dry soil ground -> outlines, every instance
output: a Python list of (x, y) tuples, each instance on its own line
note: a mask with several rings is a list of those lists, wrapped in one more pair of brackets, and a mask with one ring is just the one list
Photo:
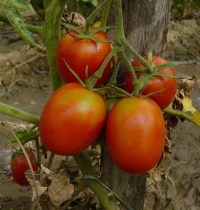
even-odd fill
[[(12, 29), (10, 26), (3, 24), (0, 28), (0, 101), (32, 113), (39, 115), (43, 107), (51, 92), (50, 87), (50, 81), (46, 58), (42, 53), (28, 47)], [(179, 122), (177, 126), (172, 131), (172, 154), (169, 160), (165, 161), (164, 165), (166, 170), (166, 180), (159, 182), (155, 185), (151, 183), (148, 183), (146, 200), (145, 205), (145, 210), (200, 210), (200, 164), (199, 160), (200, 152), (200, 129), (196, 125), (186, 122)], [(191, 75), (195, 75), (196, 79), (194, 90), (191, 95), (194, 107), (200, 110), (200, 97), (199, 93), (200, 87), (200, 66), (198, 64), (200, 60), (200, 21), (198, 20), (185, 20), (181, 22), (172, 22), (169, 27), (168, 41), (166, 53), (166, 57), (172, 60), (179, 60), (183, 61), (187, 60), (187, 63), (194, 63), (189, 65), (181, 65), (176, 68), (177, 74)], [(0, 209), (7, 210), (29, 209), (30, 192), (14, 183), (11, 179), (8, 166), (10, 158), (10, 149), (13, 147), (7, 142), (11, 135), (9, 131), (4, 125), (3, 119), (0, 119)], [(27, 124), (9, 117), (4, 116), (8, 121), (13, 129), (23, 129)]]

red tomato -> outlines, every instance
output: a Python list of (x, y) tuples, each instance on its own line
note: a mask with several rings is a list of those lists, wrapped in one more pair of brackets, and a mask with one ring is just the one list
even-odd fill
[[(147, 95), (152, 93), (156, 93), (148, 97), (153, 100), (159, 105), (162, 110), (169, 106), (170, 104), (173, 100), (175, 96), (177, 88), (177, 82), (175, 78), (171, 78), (158, 76), (159, 77), (155, 77), (151, 78), (145, 88), (143, 89), (142, 93), (143, 95)], [(133, 85), (132, 84), (132, 78), (130, 73), (126, 73), (124, 79), (124, 88), (127, 92), (132, 93), (134, 89)], [(155, 67), (165, 63), (167, 63), (167, 62), (164, 58), (154, 56), (153, 59), (153, 64)], [(161, 73), (170, 75), (175, 76), (175, 72), (174, 72), (173, 68), (169, 67), (164, 69), (163, 69), (159, 72)], [(139, 60), (134, 60), (136, 61), (132, 62), (133, 67), (141, 67), (143, 66)], [(137, 72), (138, 76), (142, 73)], [(144, 56), (145, 59), (147, 59), (147, 56)]]
[[(98, 144), (104, 147), (106, 147), (106, 123), (105, 123), (100, 133), (97, 137), (95, 141)], [(114, 105), (119, 99), (115, 98), (110, 98), (112, 99), (108, 99), (104, 102), (106, 103), (107, 116)], [(107, 119), (107, 117), (105, 118)]]
[(108, 151), (114, 163), (122, 170), (128, 173), (135, 174), (139, 174), (144, 173), (148, 171), (154, 167), (159, 161), (161, 157), (164, 148), (165, 142), (165, 125), (163, 116), (161, 111), (158, 105), (152, 100), (148, 98), (124, 98), (117, 102), (111, 110), (108, 116), (106, 130), (106, 140)]
[(60, 155), (73, 155), (78, 154), (85, 150), (96, 138), (100, 132), (104, 124), (106, 116), (106, 107), (104, 99), (101, 96), (86, 89), (77, 83), (68, 83), (63, 86), (56, 91), (54, 93), (50, 98), (46, 104), (42, 112), (39, 126), (41, 141), (45, 148), (54, 153)]
[[(27, 161), (25, 156), (23, 152), (16, 152), (18, 153), (14, 153), (11, 158), (11, 173), (14, 181), (20, 185), (25, 186), (29, 185), (29, 183), (25, 175), (25, 172), (30, 169)], [(27, 148), (26, 151), (28, 155), (30, 161), (34, 171), (37, 171), (38, 169), (38, 167), (36, 159), (34, 154), (31, 148)]]
[[(98, 70), (106, 57), (111, 51), (111, 47), (109, 42), (99, 42), (88, 39), (79, 39), (75, 37), (79, 34), (73, 30), (69, 30), (60, 40), (57, 47), (57, 63), (58, 71), (62, 79), (66, 83), (71, 82), (75, 82), (77, 81), (66, 65), (66, 62), (70, 67), (80, 78), (84, 83), (87, 75), (88, 77)], [(105, 83), (108, 78), (110, 74), (112, 65), (112, 61), (110, 61), (105, 68), (102, 76), (97, 82), (95, 86), (98, 87)], [(108, 38), (105, 32), (101, 31), (94, 34), (94, 38), (104, 41), (108, 41)], [(86, 74), (86, 68), (88, 72)], [(89, 29), (93, 30), (94, 28)]]

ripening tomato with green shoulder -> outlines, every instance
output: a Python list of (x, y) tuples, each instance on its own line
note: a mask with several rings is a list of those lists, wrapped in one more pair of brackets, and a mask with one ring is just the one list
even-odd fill
[[(25, 175), (25, 172), (28, 170), (30, 170), (28, 163), (24, 154), (22, 151), (18, 151), (14, 153), (13, 152), (11, 159), (11, 173), (14, 181), (18, 184), (22, 186), (28, 186), (29, 184), (29, 183)], [(37, 171), (38, 169), (38, 165), (34, 154), (31, 148), (27, 148), (25, 149), (26, 151), (33, 169), (33, 171)]]
[(42, 145), (48, 150), (55, 154), (69, 156), (78, 154), (85, 150), (88, 146), (92, 144), (100, 132), (104, 124), (106, 117), (106, 107), (104, 99), (98, 94), (83, 88), (80, 84), (76, 83), (69, 83), (64, 85), (55, 91), (49, 99), (43, 109), (40, 120), (39, 127), (40, 136)]
[[(162, 110), (169, 106), (174, 99), (176, 94), (177, 86), (177, 82), (176, 78), (171, 78), (163, 76), (157, 76), (152, 78), (151, 78), (147, 84), (142, 91), (142, 95), (146, 95), (153, 94), (148, 97), (153, 100), (159, 105)], [(124, 88), (127, 92), (132, 93), (134, 89), (134, 87), (132, 83), (132, 79), (131, 74), (127, 72), (124, 77)], [(157, 56), (153, 56), (152, 61), (152, 65), (155, 67), (167, 63), (167, 62), (168, 61), (163, 58)], [(175, 73), (173, 68), (172, 67), (168, 67), (159, 71), (160, 73), (165, 74), (171, 76), (175, 76)], [(132, 66), (135, 67), (143, 67), (142, 63), (138, 60), (136, 60), (132, 62)], [(137, 71), (136, 73), (140, 78), (141, 72)], [(143, 56), (147, 61), (147, 56)]]
[[(78, 38), (78, 33), (75, 31), (70, 29), (60, 40), (57, 46), (56, 56), (58, 72), (60, 76), (65, 83), (73, 82), (77, 82), (76, 78), (71, 72), (68, 67), (69, 66), (79, 77), (85, 83), (86, 78), (90, 76), (98, 70), (105, 59), (111, 50), (111, 46), (107, 36), (104, 31), (99, 31), (93, 34), (93, 38), (100, 40), (101, 41), (95, 41), (87, 38), (83, 39)], [(98, 87), (104, 84), (108, 78), (111, 72), (112, 66), (112, 60), (110, 60), (105, 68), (101, 78), (96, 83), (95, 87)], [(94, 27), (90, 27), (91, 32), (97, 29)], [(83, 30), (83, 27), (79, 27), (80, 30)]]
[(159, 161), (162, 155), (164, 149), (165, 141), (165, 124), (162, 112), (158, 105), (152, 100), (148, 98), (123, 98), (116, 103), (113, 107), (109, 113), (106, 126), (106, 142), (109, 154), (113, 162), (122, 170), (128, 173), (133, 174), (140, 174), (145, 173), (152, 169)]

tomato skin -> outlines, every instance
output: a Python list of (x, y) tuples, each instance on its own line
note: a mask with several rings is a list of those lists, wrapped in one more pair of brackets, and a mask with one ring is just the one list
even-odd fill
[(159, 161), (161, 157), (164, 147), (165, 143), (165, 125), (163, 116), (161, 111), (158, 105), (152, 100), (148, 98), (124, 98), (117, 102), (114, 106), (110, 112), (108, 116), (106, 128), (106, 141), (109, 154), (114, 163), (122, 170), (128, 173), (133, 174), (141, 174), (147, 172), (155, 166)]
[(97, 145), (98, 144), (102, 146), (102, 147), (106, 147), (106, 123), (107, 117), (110, 111), (114, 105), (119, 99), (117, 98), (111, 98), (109, 99), (108, 99), (105, 101), (106, 105), (107, 114), (105, 122), (103, 127), (101, 131), (97, 137), (95, 141)]
[(93, 143), (97, 136), (100, 132), (104, 124), (106, 116), (106, 107), (104, 99), (101, 96), (86, 89), (77, 83), (68, 83), (63, 86), (56, 91), (54, 93), (47, 102), (42, 112), (39, 127), (41, 142), (45, 148), (54, 153), (60, 155), (75, 155), (80, 153), (86, 149), (89, 145)]
[[(56, 54), (58, 73), (59, 71), (60, 76), (65, 83), (73, 82), (77, 81), (66, 65), (66, 63), (73, 69), (83, 82), (85, 82), (86, 74), (86, 68), (88, 71), (88, 77), (98, 70), (104, 60), (111, 50), (110, 42), (97, 42), (92, 40), (86, 39), (79, 39), (75, 37), (79, 34), (73, 30), (69, 30), (60, 40), (57, 46), (57, 54)], [(112, 61), (109, 62), (104, 70), (102, 77), (96, 83), (95, 87), (98, 87), (105, 83), (109, 76), (111, 71), (112, 65)], [(95, 32), (94, 37), (103, 41), (108, 41), (108, 38), (105, 32), (100, 31), (96, 33)], [(91, 27), (90, 30), (94, 30)]]
[[(22, 152), (18, 152), (20, 153), (14, 153), (11, 158), (11, 173), (14, 181), (18, 184), (22, 186), (26, 186), (30, 184), (29, 183), (24, 173), (28, 170), (29, 170), (29, 166), (25, 156)], [(34, 171), (37, 171), (38, 169), (38, 167), (36, 159), (34, 154), (31, 148), (27, 148), (26, 151), (30, 160), (31, 163)]]
[[(150, 79), (150, 80), (142, 92), (143, 95), (147, 95), (155, 92), (159, 92), (154, 94), (148, 97), (153, 100), (159, 105), (162, 110), (169, 106), (170, 104), (173, 100), (175, 96), (177, 88), (177, 82), (175, 78), (170, 78), (164, 77), (158, 76), (160, 77), (154, 77)], [(126, 73), (124, 79), (124, 88), (127, 92), (132, 93), (134, 89), (134, 88), (132, 84), (132, 78), (130, 73)], [(153, 56), (152, 62), (155, 67), (165, 63), (167, 63), (167, 61), (161, 57)], [(160, 73), (166, 74), (170, 75), (175, 76), (175, 72), (174, 72), (173, 68), (169, 67), (160, 71)], [(139, 60), (135, 60), (132, 64), (133, 67), (141, 67), (143, 66)], [(147, 55), (143, 57), (147, 60)], [(140, 73), (136, 72), (139, 77)]]

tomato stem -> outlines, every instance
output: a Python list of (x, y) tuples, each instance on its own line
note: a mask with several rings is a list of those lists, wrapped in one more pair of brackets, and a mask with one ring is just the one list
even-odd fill
[(134, 56), (136, 58), (143, 64), (143, 66), (147, 68), (151, 73), (155, 71), (153, 67), (150, 62), (146, 60), (132, 47), (126, 39), (127, 38), (123, 37), (121, 39), (122, 42), (129, 50)]
[(105, 189), (112, 193), (116, 199), (120, 201), (120, 202), (125, 208), (129, 210), (133, 210), (133, 209), (128, 207), (118, 195), (114, 192), (107, 186), (98, 179), (97, 178), (90, 175), (84, 175), (83, 178), (85, 180), (93, 180), (97, 182), (102, 185)]
[[(81, 187), (79, 188), (83, 189), (83, 186), (88, 187), (93, 191), (100, 201), (104, 208), (106, 210), (116, 209), (116, 202), (114, 199), (110, 199), (108, 195), (110, 192), (106, 189), (98, 182), (96, 180), (88, 179), (83, 179), (81, 183)], [(73, 156), (83, 175), (83, 178), (85, 175), (89, 175), (94, 177), (97, 178), (97, 175), (93, 167), (89, 156), (85, 150), (84, 152), (78, 155)]]
[(51, 153), (47, 164), (47, 168), (50, 168), (53, 162), (53, 160), (55, 156), (55, 154), (53, 153)]
[(86, 19), (84, 29), (84, 34), (88, 34), (89, 26), (91, 26), (93, 23), (94, 19), (99, 12), (111, 1), (109, 0), (105, 0), (89, 15)]
[(107, 22), (110, 10), (111, 2), (112, 1), (109, 1), (107, 6), (103, 9), (101, 20), (101, 22), (100, 26), (102, 27), (106, 27)]
[(111, 77), (109, 81), (110, 84), (115, 85), (117, 84), (117, 76), (120, 64), (120, 59), (116, 56), (118, 55), (114, 55), (114, 62), (113, 71)]
[(86, 88), (91, 90), (92, 89), (93, 89), (95, 85), (99, 78), (101, 78), (104, 71), (104, 70), (109, 62), (119, 49), (117, 46), (113, 48), (104, 60), (99, 69), (86, 80)]
[(131, 97), (132, 99), (133, 96), (134, 95), (130, 94), (124, 90), (116, 86), (114, 86), (114, 88), (118, 93), (122, 94), (123, 97)]
[[(120, 0), (116, 0), (115, 3), (116, 13), (116, 17), (117, 35), (117, 43), (122, 46), (122, 48), (126, 47), (134, 56), (136, 58), (143, 64), (143, 66), (147, 68), (150, 73), (156, 72), (150, 61), (145, 60), (130, 44), (127, 40), (124, 33), (123, 18), (122, 5), (122, 1)], [(138, 94), (139, 96), (140, 89), (144, 87), (144, 82), (142, 82), (142, 85), (140, 84), (141, 80), (138, 80), (134, 68), (133, 68), (131, 63), (127, 57), (125, 53), (124, 48), (120, 53), (121, 60), (123, 60), (128, 68), (129, 72), (130, 72), (133, 79), (134, 90), (133, 95), (137, 96)]]
[(77, 80), (83, 87), (87, 86), (85, 84), (76, 73), (67, 63), (65, 60), (64, 61), (66, 65), (69, 70)]
[(62, 83), (58, 73), (57, 71), (56, 58), (56, 52), (57, 44), (61, 36), (60, 28), (62, 15), (64, 10), (65, 5), (67, 1), (68, 0), (59, 1), (61, 0), (53, 0), (55, 1), (51, 1), (51, 3), (46, 10), (45, 24), (44, 27), (45, 44), (47, 49), (47, 57), (50, 70), (50, 71), (52, 86), (53, 91), (60, 87)]
[(13, 107), (8, 105), (1, 102), (0, 103), (0, 113), (16, 118), (22, 120), (26, 122), (32, 123), (38, 125), (39, 123), (39, 117), (37, 116), (24, 111)]
[(81, 182), (83, 182), (85, 186), (89, 187), (95, 194), (99, 200), (103, 207), (103, 209), (108, 210), (119, 209), (119, 205), (113, 195), (98, 182), (95, 180), (89, 179), (85, 179)]
[(85, 151), (77, 155), (75, 155), (73, 156), (75, 161), (76, 161), (76, 162), (80, 169), (83, 174), (88, 174), (92, 175), (96, 177), (97, 176), (91, 163), (91, 161), (89, 155), (85, 152), (87, 151)]
[(164, 64), (162, 64), (160, 65), (155, 67), (155, 71), (157, 72), (161, 70), (166, 68), (171, 67), (178, 65), (178, 63), (174, 62), (168, 62)]
[(194, 116), (193, 115), (189, 115), (185, 112), (177, 110), (174, 110), (170, 104), (169, 106), (162, 111), (165, 113), (166, 113), (170, 114), (174, 116), (176, 116), (182, 119), (184, 119), (198, 125), (194, 120)]

